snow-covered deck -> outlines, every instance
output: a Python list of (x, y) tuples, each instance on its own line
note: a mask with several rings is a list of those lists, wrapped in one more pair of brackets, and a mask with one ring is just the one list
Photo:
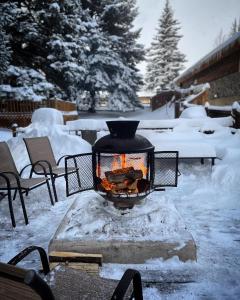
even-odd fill
[[(173, 131), (177, 138), (199, 143), (203, 141), (215, 148), (217, 156), (221, 158), (211, 170), (195, 162), (190, 164), (180, 163), (181, 174), (177, 188), (168, 189), (162, 194), (166, 201), (172, 203), (183, 219), (187, 229), (192, 234), (197, 246), (198, 256), (197, 262), (182, 262), (176, 257), (167, 260), (157, 259), (148, 260), (143, 264), (109, 264), (104, 263), (101, 269), (101, 277), (120, 278), (124, 271), (130, 267), (140, 270), (143, 279), (148, 285), (144, 289), (144, 300), (159, 299), (239, 299), (240, 291), (239, 283), (240, 277), (239, 243), (240, 237), (240, 189), (239, 185), (240, 171), (240, 133), (238, 129), (233, 136), (229, 128), (218, 127), (212, 135), (205, 135), (201, 132), (178, 125)], [(48, 249), (49, 242), (54, 235), (65, 214), (76, 199), (89, 199), (94, 193), (88, 191), (81, 194), (81, 198), (77, 194), (66, 199), (64, 179), (58, 179), (56, 183), (60, 201), (53, 206), (50, 205), (46, 189), (42, 188), (31, 192), (26, 199), (26, 206), (30, 223), (26, 226), (23, 219), (19, 198), (13, 202), (17, 226), (14, 230), (10, 221), (8, 204), (5, 198), (0, 201), (0, 260), (6, 262), (23, 248), (35, 244)], [(28, 127), (27, 136), (49, 135), (56, 158), (69, 153), (76, 154), (80, 151), (89, 151), (90, 145), (84, 144), (79, 137), (70, 136), (62, 132), (60, 127), (47, 125)], [(20, 168), (28, 163), (27, 154), (20, 136), (8, 141), (17, 165)], [(163, 133), (149, 130), (145, 132), (152, 141), (161, 139)], [(23, 262), (25, 266), (31, 268), (37, 265), (38, 258), (34, 256)], [(9, 137), (0, 131), (0, 141)], [(209, 127), (204, 122), (204, 128)]]

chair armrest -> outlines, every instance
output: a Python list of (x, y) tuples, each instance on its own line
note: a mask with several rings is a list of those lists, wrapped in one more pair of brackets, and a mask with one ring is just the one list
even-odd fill
[(24, 168), (22, 168), (19, 174), (20, 176), (20, 178), (25, 170), (26, 169), (31, 166), (31, 167), (34, 165), (31, 164), (26, 165)]
[(43, 271), (45, 275), (49, 273), (50, 271), (47, 255), (44, 249), (40, 247), (34, 246), (30, 246), (25, 249), (18, 254), (9, 261), (8, 264), (13, 265), (15, 265), (31, 253), (36, 250), (39, 253), (41, 261), (43, 267)]
[(111, 300), (119, 300), (124, 299), (124, 297), (128, 289), (128, 288), (132, 281), (133, 281), (133, 291), (131, 300), (134, 297), (135, 300), (143, 300), (142, 287), (141, 276), (139, 272), (135, 270), (131, 269), (127, 269), (129, 270), (126, 270), (118, 284), (112, 296)]
[(59, 165), (59, 164), (63, 158), (65, 158), (69, 156), (70, 155), (65, 155), (61, 157), (60, 157), (57, 162), (57, 165)]
[(50, 163), (46, 160), (38, 160), (40, 161), (36, 161), (33, 165), (32, 163), (32, 171), (36, 173), (36, 174), (39, 173), (34, 171), (34, 167), (38, 165), (41, 166), (44, 172), (44, 174), (48, 174), (47, 173), (45, 166), (41, 163), (45, 163), (49, 166), (48, 167), (49, 170), (51, 174), (52, 172), (52, 167)]
[[(45, 167), (43, 167), (45, 166), (40, 163), (43, 162), (47, 163), (50, 170), (51, 171), (52, 171), (50, 163), (48, 161), (44, 161), (40, 160), (42, 161), (38, 161), (33, 164), (31, 164), (31, 163), (25, 166), (20, 172), (20, 178), (25, 170), (26, 169), (29, 167), (31, 167), (30, 175), (33, 171), (34, 173), (34, 167), (38, 165), (41, 166), (45, 175), (46, 176), (47, 176), (47, 172)], [(31, 175), (30, 176), (31, 178)]]
[(11, 184), (8, 176), (5, 175), (11, 175), (16, 179), (18, 187), (20, 188), (21, 187), (19, 177), (20, 176), (13, 172), (1, 172), (1, 174), (6, 176), (8, 179), (10, 185), (11, 187)]

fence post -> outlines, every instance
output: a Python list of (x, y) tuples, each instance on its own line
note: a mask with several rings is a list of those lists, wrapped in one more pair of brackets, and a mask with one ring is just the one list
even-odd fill
[(17, 135), (17, 130), (18, 124), (14, 123), (13, 125), (12, 123), (11, 130), (12, 128), (12, 133), (13, 137), (16, 137)]
[(180, 102), (181, 101), (177, 100), (174, 102), (175, 114), (175, 118), (179, 118), (180, 114)]
[(240, 112), (236, 111), (238, 110), (234, 108), (233, 107), (232, 112), (231, 114), (234, 120), (234, 127), (239, 129), (240, 127)]

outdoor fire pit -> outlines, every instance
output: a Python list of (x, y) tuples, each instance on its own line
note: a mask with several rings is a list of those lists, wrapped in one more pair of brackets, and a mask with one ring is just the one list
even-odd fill
[(153, 188), (154, 152), (154, 146), (143, 136), (135, 135), (139, 121), (109, 121), (107, 123), (110, 133), (110, 134), (99, 139), (93, 146), (93, 173), (94, 189), (107, 200), (113, 202), (115, 207), (122, 208), (130, 208), (149, 194)]
[(110, 133), (96, 141), (92, 148), (92, 153), (82, 154), (67, 157), (65, 161), (66, 168), (76, 168), (76, 172), (66, 176), (67, 192), (67, 196), (81, 191), (93, 189), (105, 199), (112, 202), (116, 208), (122, 209), (131, 208), (138, 203), (154, 190), (161, 190), (168, 186), (177, 186), (178, 160), (178, 152), (172, 151), (162, 151), (154, 152), (154, 147), (148, 139), (136, 133), (137, 127), (140, 121), (108, 121), (107, 124)]

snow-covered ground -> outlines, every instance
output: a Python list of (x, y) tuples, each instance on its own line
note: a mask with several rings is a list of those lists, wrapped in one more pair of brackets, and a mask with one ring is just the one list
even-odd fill
[[(140, 270), (143, 278), (146, 282), (144, 290), (145, 299), (240, 299), (240, 293), (240, 200), (240, 187), (239, 183), (240, 173), (240, 130), (233, 134), (225, 128), (218, 128), (214, 134), (208, 135), (198, 133), (194, 128), (180, 128), (178, 135), (181, 139), (183, 135), (194, 143), (200, 139), (214, 148), (221, 159), (216, 161), (216, 165), (212, 168), (209, 164), (201, 165), (198, 161), (180, 163), (180, 174), (178, 188), (169, 188), (164, 193), (164, 198), (174, 203), (197, 244), (197, 252), (198, 258), (197, 262), (190, 262), (182, 263), (175, 257), (168, 261), (156, 260), (148, 261), (144, 264), (131, 266)], [(12, 229), (6, 197), (0, 202), (0, 261), (7, 261), (24, 247), (35, 244), (47, 249), (49, 241), (52, 237), (66, 212), (76, 198), (81, 199), (84, 194), (74, 195), (66, 199), (64, 179), (57, 179), (57, 188), (60, 201), (52, 207), (45, 187), (33, 190), (26, 198), (26, 206), (30, 224), (25, 226), (18, 197), (14, 203), (14, 211), (17, 225), (16, 229)], [(59, 132), (60, 129), (49, 128), (52, 134), (56, 156), (68, 151), (71, 144), (78, 143), (81, 149), (81, 140)], [(105, 277), (120, 278), (123, 272), (129, 265), (104, 264), (100, 274)], [(14, 154), (14, 158), (18, 166), (22, 166), (25, 159), (25, 153), (19, 137), (8, 142)], [(158, 140), (162, 142), (162, 133), (150, 131), (144, 132), (157, 147)], [(0, 140), (9, 139), (5, 131), (0, 131)], [(34, 128), (28, 131), (29, 135), (35, 133), (40, 134), (42, 130)], [(31, 266), (35, 264), (35, 256), (25, 263)], [(83, 148), (88, 146), (83, 142)], [(75, 146), (71, 151), (76, 152)], [(86, 191), (85, 195), (93, 192)], [(148, 119), (156, 119), (156, 116)], [(177, 126), (175, 132), (177, 136)], [(43, 132), (47, 134), (47, 129)]]
[(0, 142), (2, 141), (6, 141), (12, 138), (12, 131), (4, 128), (0, 128)]
[(150, 107), (147, 106), (142, 109), (138, 109), (137, 111), (127, 112), (126, 113), (107, 111), (99, 111), (93, 114), (93, 113), (84, 112), (80, 112), (80, 119), (87, 119), (91, 118), (96, 119), (110, 119), (123, 117), (126, 118), (141, 120), (162, 119), (173, 119), (174, 117), (174, 104), (169, 104), (171, 105), (165, 105), (159, 109), (156, 110), (152, 112)]

